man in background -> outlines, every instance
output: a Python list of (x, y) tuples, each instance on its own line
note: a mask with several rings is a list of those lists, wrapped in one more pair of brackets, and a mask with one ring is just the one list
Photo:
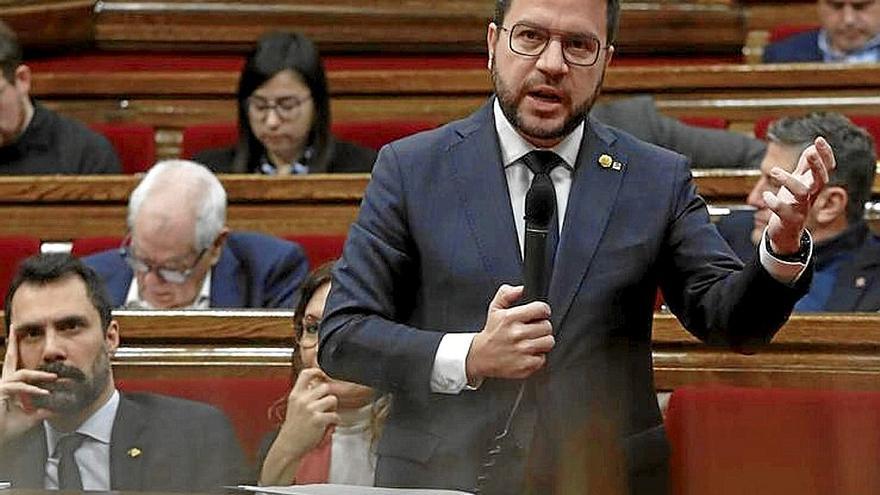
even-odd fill
[(217, 177), (203, 165), (185, 160), (166, 160), (153, 166), (133, 192), (129, 200), (127, 220), (129, 232), (121, 248), (109, 250), (84, 258), (84, 262), (96, 270), (104, 279), (113, 306), (137, 309), (201, 309), (221, 307), (244, 308), (291, 308), (298, 290), (308, 272), (308, 262), (301, 247), (292, 242), (257, 233), (232, 233), (226, 225), (226, 192)]
[(818, 0), (817, 6), (818, 16), (821, 24), (820, 28), (793, 35), (771, 44), (764, 49), (763, 59), (765, 63), (810, 62), (823, 62), (874, 63), (880, 61), (880, 3), (876, 0)]
[(103, 491), (175, 491), (198, 492), (213, 491), (241, 481), (244, 459), (229, 421), (219, 410), (205, 404), (147, 393), (121, 393), (116, 390), (110, 361), (120, 343), (118, 322), (111, 319), (111, 308), (100, 279), (92, 270), (67, 254), (44, 254), (24, 261), (5, 298), (6, 352), (0, 377), (0, 480), (11, 481), (13, 488)]
[(777, 192), (781, 184), (770, 174), (773, 167), (794, 170), (800, 153), (818, 136), (823, 136), (834, 150), (838, 166), (830, 175), (828, 184), (818, 194), (806, 217), (806, 224), (814, 239), (815, 272), (811, 289), (795, 306), (795, 311), (875, 311), (880, 309), (880, 279), (880, 257), (860, 255), (864, 249), (875, 253), (880, 246), (880, 239), (870, 232), (864, 218), (864, 205), (870, 199), (876, 164), (875, 143), (869, 133), (838, 113), (814, 113), (801, 117), (785, 117), (772, 123), (767, 132), (768, 147), (766, 157), (761, 166), (761, 176), (746, 200), (756, 211), (740, 212), (718, 222), (719, 230), (743, 260), (748, 261), (759, 253), (757, 247), (771, 214), (764, 197), (765, 192)]
[(0, 174), (34, 175), (39, 174), (122, 174), (120, 162), (110, 143), (102, 136), (89, 129), (83, 124), (53, 112), (30, 98), (31, 81), (31, 69), (22, 63), (22, 53), (14, 32), (0, 21), (0, 98)]

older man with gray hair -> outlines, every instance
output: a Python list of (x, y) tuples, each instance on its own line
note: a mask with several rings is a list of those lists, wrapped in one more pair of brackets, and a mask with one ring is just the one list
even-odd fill
[(217, 177), (201, 164), (185, 160), (160, 161), (151, 169), (133, 192), (129, 200), (127, 221), (129, 231), (121, 247), (84, 258), (84, 262), (104, 277), (113, 306), (150, 309), (233, 307), (261, 308), (292, 307), (295, 295), (308, 272), (308, 264), (302, 248), (295, 243), (256, 233), (231, 233), (226, 224), (226, 193)]

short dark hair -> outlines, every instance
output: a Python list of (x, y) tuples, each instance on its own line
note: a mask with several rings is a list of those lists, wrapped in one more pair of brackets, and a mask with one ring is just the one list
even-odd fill
[(10, 83), (14, 83), (15, 73), (16, 69), (22, 64), (22, 52), (15, 32), (0, 20), (0, 70), (2, 70), (3, 77)]
[(849, 198), (846, 209), (848, 223), (860, 222), (864, 215), (864, 205), (870, 199), (877, 161), (874, 140), (866, 130), (857, 126), (844, 116), (834, 112), (815, 112), (801, 117), (784, 117), (772, 123), (768, 129), (767, 135), (768, 141), (787, 147), (797, 147), (803, 150), (813, 143), (817, 137), (822, 136), (830, 145), (835, 155), (836, 169), (830, 174), (829, 185), (846, 188)]
[(312, 149), (313, 155), (307, 159), (305, 164), (320, 169), (330, 160), (330, 110), (329, 95), (324, 68), (317, 48), (312, 41), (303, 35), (295, 32), (270, 32), (260, 37), (255, 48), (248, 56), (241, 73), (237, 92), (239, 127), (239, 142), (233, 165), (233, 171), (242, 173), (258, 171), (265, 148), (254, 134), (248, 118), (247, 101), (254, 91), (280, 72), (290, 70), (301, 77), (311, 91), (311, 99), (315, 108), (315, 120), (308, 136), (306, 146)]
[[(620, 13), (620, 0), (606, 0), (606, 15), (607, 31), (605, 43), (609, 46), (615, 42), (618, 33)], [(503, 25), (504, 18), (514, 0), (496, 0), (495, 12), (493, 22), (499, 26)]]
[(11, 283), (5, 298), (5, 330), (8, 337), (12, 318), (12, 300), (19, 287), (24, 284), (46, 285), (73, 276), (79, 277), (85, 284), (90, 301), (99, 314), (102, 328), (105, 333), (111, 320), (111, 305), (103, 281), (97, 273), (78, 259), (66, 253), (50, 253), (35, 255), (22, 262)]

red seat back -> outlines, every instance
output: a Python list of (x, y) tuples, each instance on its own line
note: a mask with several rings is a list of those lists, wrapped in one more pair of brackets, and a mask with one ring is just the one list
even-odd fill
[(8, 237), (0, 237), (0, 308), (3, 307), (5, 298), (11, 282), (21, 262), (25, 259), (40, 252), (41, 240), (35, 237), (25, 236), (12, 236)]
[(792, 25), (782, 25), (772, 28), (769, 33), (769, 37), (768, 42), (773, 43), (779, 41), (799, 33), (819, 28), (821, 26), (814, 24), (796, 24)]
[(676, 389), (670, 400), (666, 418), (666, 425), (672, 448), (671, 469), (672, 494), (710, 494), (717, 495), (755, 493), (816, 494), (839, 493), (880, 493), (880, 470), (876, 469), (877, 455), (880, 450), (880, 393), (820, 390), (768, 389), (721, 387)]
[(314, 269), (328, 261), (335, 260), (341, 256), (345, 241), (346, 236), (342, 235), (288, 235), (283, 238), (297, 243), (301, 245), (305, 251), (311, 269)]
[(207, 149), (230, 147), (234, 145), (238, 140), (238, 132), (237, 123), (230, 123), (201, 124), (186, 127), (183, 131), (182, 136), (182, 148), (181, 155), (183, 158), (190, 159), (198, 153)]
[(119, 247), (121, 245), (123, 238), (118, 236), (108, 236), (104, 237), (90, 237), (74, 239), (72, 242), (71, 254), (77, 257), (82, 257), (102, 251)]
[(708, 117), (688, 116), (679, 117), (679, 120), (689, 125), (700, 127), (718, 129), (727, 129), (729, 124), (728, 120), (720, 117)]
[(289, 378), (204, 377), (199, 378), (118, 379), (117, 386), (120, 390), (129, 392), (144, 391), (173, 396), (207, 403), (218, 407), (229, 417), (244, 450), (249, 459), (253, 460), (262, 437), (275, 427), (267, 416), (268, 407), (281, 397), (285, 397), (290, 387)]
[(390, 120), (392, 121), (364, 122), (341, 122), (332, 124), (332, 132), (339, 139), (353, 142), (377, 150), (386, 144), (398, 139), (423, 131), (435, 128), (437, 123), (428, 121)]
[(122, 164), (123, 172), (131, 174), (146, 171), (156, 162), (155, 132), (153, 127), (145, 124), (133, 123), (95, 123), (90, 125), (91, 128), (105, 136), (113, 146)]

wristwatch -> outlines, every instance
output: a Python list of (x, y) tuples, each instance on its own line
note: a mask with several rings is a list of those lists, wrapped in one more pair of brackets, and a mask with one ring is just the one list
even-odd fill
[(777, 254), (771, 247), (769, 236), (765, 234), (765, 248), (770, 255), (782, 262), (806, 264), (808, 260), (810, 251), (810, 245), (811, 239), (806, 230), (804, 230), (800, 239), (799, 249), (797, 252), (785, 255)]

